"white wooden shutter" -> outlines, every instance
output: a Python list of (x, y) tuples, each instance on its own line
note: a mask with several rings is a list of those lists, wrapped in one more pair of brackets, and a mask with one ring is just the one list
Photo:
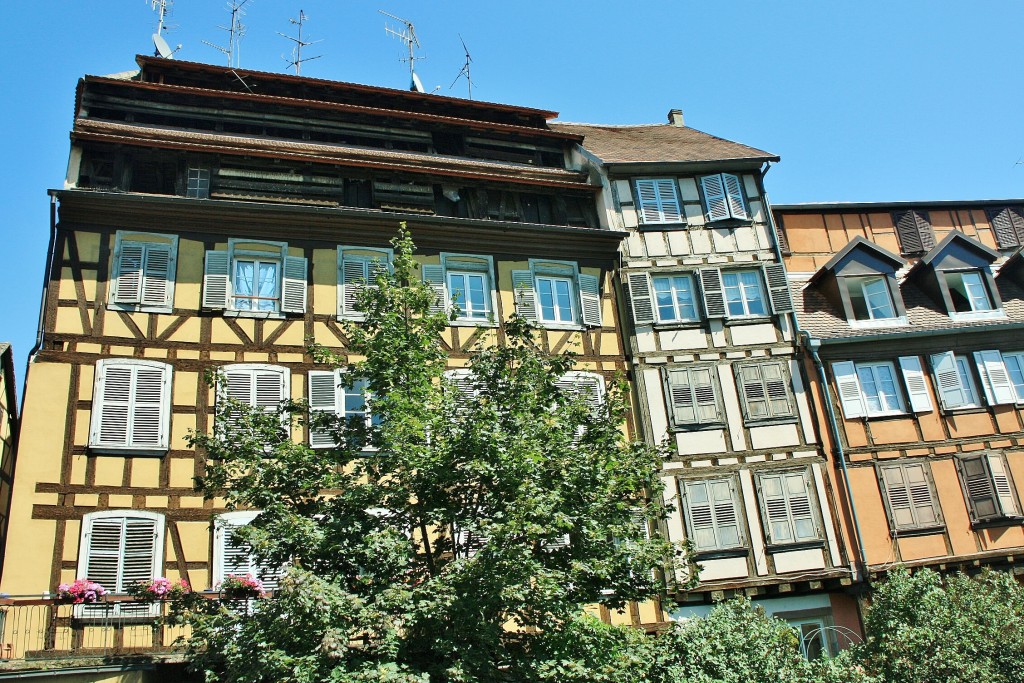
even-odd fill
[(998, 454), (987, 454), (987, 462), (991, 475), (993, 487), (998, 500), (1002, 516), (1014, 516), (1019, 515), (1019, 510), (1004, 461)]
[[(97, 582), (111, 593), (126, 593), (136, 582), (147, 582), (157, 578), (162, 551), (158, 544), (161, 534), (162, 519), (130, 513), (111, 515), (101, 513), (94, 517), (90, 515), (85, 518), (83, 540), (83, 559), (78, 576)], [(116, 603), (112, 614), (118, 616), (156, 616), (159, 604)], [(107, 606), (82, 605), (80, 613), (82, 617), (97, 617), (109, 614)]]
[(281, 311), (291, 313), (304, 313), (306, 308), (307, 294), (307, 259), (303, 257), (284, 256), (283, 263), (282, 299)]
[(627, 275), (627, 287), (634, 320), (639, 325), (652, 324), (655, 320), (654, 304), (649, 274), (632, 272)]
[(258, 516), (258, 512), (226, 514), (216, 520), (216, 549), (218, 557), (215, 566), (214, 586), (218, 585), (228, 576), (242, 576), (249, 575), (261, 581), (265, 590), (271, 591), (277, 589), (285, 568), (281, 566), (273, 566), (258, 562), (250, 545), (240, 538), (236, 533), (239, 528), (245, 526)]
[(673, 179), (636, 179), (638, 209), (643, 223), (673, 223), (682, 221), (682, 213), (680, 209), (678, 197)]
[(267, 409), (276, 409), (283, 400), (288, 396), (285, 384), (285, 373), (279, 369), (261, 369), (255, 371), (255, 392), (253, 405)]
[(745, 220), (748, 216), (746, 211), (741, 180), (738, 176), (732, 174), (722, 173), (722, 178), (729, 210), (732, 217)]
[(422, 272), (423, 281), (431, 287), (435, 294), (435, 301), (431, 304), (430, 313), (437, 313), (447, 310), (449, 301), (445, 283), (445, 274), (443, 266), (439, 265), (422, 265)]
[(581, 302), (582, 320), (584, 325), (599, 328), (602, 324), (602, 318), (599, 277), (582, 273), (577, 276)]
[[(243, 364), (224, 366), (223, 371), (225, 379), (222, 390), (226, 397), (254, 407), (262, 408), (268, 412), (276, 410), (282, 401), (291, 396), (288, 385), (290, 374), (287, 369), (274, 366), (250, 365)], [(236, 411), (226, 418), (228, 433), (241, 417)], [(288, 418), (286, 414), (282, 420), (287, 424)]]
[(919, 356), (903, 356), (898, 358), (911, 408), (914, 413), (929, 412), (933, 409)]
[(775, 314), (781, 314), (793, 312), (793, 300), (785, 269), (782, 263), (772, 263), (763, 265), (765, 278), (768, 285), (772, 309)]
[(153, 361), (106, 359), (97, 363), (90, 435), (90, 445), (94, 447), (133, 448), (153, 450), (166, 449), (169, 443), (170, 390), (172, 370), (169, 365)]
[(726, 219), (730, 217), (729, 205), (724, 184), (720, 173), (715, 175), (705, 176), (700, 178), (701, 183), (705, 197), (708, 221), (714, 221)]
[(973, 353), (975, 361), (988, 403), (992, 405), (1014, 404), (1016, 400), (1016, 393), (999, 350), (984, 350)]
[[(336, 415), (341, 414), (341, 401), (343, 397), (343, 391), (340, 385), (340, 377), (338, 371), (309, 371), (308, 375), (309, 387), (309, 404), (311, 412), (326, 412)], [(337, 445), (333, 434), (328, 431), (316, 431), (310, 428), (310, 446), (314, 448), (332, 447)]]
[(173, 303), (171, 299), (172, 286), (175, 270), (175, 256), (169, 244), (148, 244), (145, 250), (145, 258), (143, 270), (143, 282), (140, 301), (142, 305), (158, 307), (171, 307)]
[(135, 373), (132, 401), (129, 445), (141, 448), (167, 448), (169, 444), (167, 424), (170, 411), (170, 382), (172, 370), (169, 365), (138, 365), (134, 367)]
[(121, 242), (117, 263), (118, 273), (116, 283), (116, 289), (113, 301), (119, 304), (131, 304), (140, 303), (142, 299), (144, 248), (142, 244)]
[(227, 308), (230, 288), (229, 271), (229, 260), (227, 251), (219, 251), (211, 250), (206, 252), (203, 286), (202, 308), (218, 310)]
[(536, 295), (535, 294), (533, 273), (529, 270), (513, 270), (512, 275), (513, 293), (515, 301), (516, 312), (523, 318), (530, 321), (537, 321)]
[(969, 394), (958, 371), (956, 360), (952, 351), (938, 354), (932, 354), (931, 362), (938, 392), (942, 406), (948, 410), (967, 404)]
[(130, 365), (113, 364), (101, 361), (97, 365), (97, 380), (92, 409), (92, 424), (90, 446), (128, 446), (130, 431), (129, 426), (132, 398), (132, 369)]
[(355, 255), (343, 255), (341, 267), (341, 293), (339, 297), (339, 316), (362, 317), (363, 313), (356, 308), (356, 302), (359, 291), (369, 283), (369, 261), (363, 257)]
[(854, 363), (850, 361), (832, 363), (832, 369), (837, 387), (837, 391), (843, 410), (844, 415), (848, 420), (866, 416), (866, 409)]
[(955, 458), (957, 466), (963, 481), (972, 515), (976, 521), (984, 521), (1002, 516), (999, 502), (989, 469), (989, 460), (985, 453)]
[[(153, 581), (161, 573), (156, 565), (156, 546), (157, 534), (156, 521), (151, 519), (128, 517), (125, 522), (122, 568), (118, 592), (125, 593), (136, 583)], [(122, 615), (145, 616), (160, 608), (156, 605), (127, 603), (119, 605)]]
[(594, 373), (574, 371), (565, 374), (555, 382), (556, 386), (568, 395), (574, 397), (582, 397), (592, 412), (596, 412), (600, 407), (603, 400), (605, 387), (603, 376)]
[(726, 310), (723, 284), (720, 270), (716, 268), (704, 268), (699, 271), (705, 311), (708, 318), (722, 318), (726, 316)]

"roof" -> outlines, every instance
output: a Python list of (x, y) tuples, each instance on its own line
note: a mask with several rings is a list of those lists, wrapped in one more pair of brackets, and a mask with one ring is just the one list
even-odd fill
[(706, 133), (689, 127), (670, 124), (612, 125), (551, 122), (548, 126), (554, 130), (584, 136), (583, 147), (598, 157), (605, 163), (705, 162), (730, 160), (767, 161), (778, 161), (779, 157), (770, 153)]
[(961, 243), (967, 248), (975, 251), (980, 254), (990, 262), (993, 262), (1000, 258), (1000, 253), (975, 240), (968, 237), (958, 230), (953, 230), (946, 235), (938, 244), (921, 257), (919, 263), (926, 264), (930, 264), (945, 251), (948, 246), (954, 241)]
[(881, 260), (890, 262), (896, 270), (906, 265), (906, 261), (860, 235), (857, 235), (839, 251), (811, 277), (810, 282), (814, 282), (823, 273), (833, 269), (851, 252), (856, 249), (860, 249), (869, 251)]
[(945, 200), (907, 200), (876, 202), (855, 202), (841, 201), (829, 202), (783, 203), (772, 203), (772, 210), (776, 213), (838, 211), (854, 211), (867, 213), (894, 210), (913, 209), (969, 207), (990, 207), (1024, 204), (1024, 198), (1013, 198), (995, 199)]

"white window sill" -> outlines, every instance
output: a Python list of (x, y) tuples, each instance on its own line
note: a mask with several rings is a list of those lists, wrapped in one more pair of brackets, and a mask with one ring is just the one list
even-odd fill
[(885, 412), (869, 413), (865, 415), (865, 419), (878, 419), (896, 417), (905, 417), (909, 414), (905, 411), (883, 411)]
[(684, 320), (658, 321), (653, 324), (655, 329), (659, 330), (682, 329), (698, 328), (702, 326), (703, 322), (699, 319), (688, 319)]
[(536, 322), (537, 326), (543, 329), (560, 330), (584, 331), (588, 328), (580, 324), (576, 323), (560, 323), (537, 320)]
[(848, 319), (848, 322), (851, 328), (855, 329), (888, 328), (908, 326), (909, 322), (905, 316), (900, 316), (893, 318), (864, 320)]
[(951, 320), (958, 321), (993, 320), (998, 320), (1007, 319), (1006, 315), (1002, 309), (994, 309), (996, 310), (984, 311), (960, 312), (953, 311), (949, 315)]
[(98, 445), (90, 444), (88, 448), (90, 454), (97, 455), (136, 456), (162, 457), (169, 450), (167, 446), (151, 447), (116, 446), (108, 445)]
[(726, 325), (740, 325), (749, 324), (768, 323), (772, 322), (772, 316), (768, 315), (758, 315), (754, 316), (726, 316), (724, 320)]
[(286, 316), (282, 313), (277, 311), (258, 311), (240, 310), (228, 309), (224, 311), (224, 317), (252, 318), (257, 319), (285, 319)]
[(491, 328), (496, 328), (500, 325), (495, 321), (484, 319), (479, 319), (459, 318), (454, 320), (449, 321), (449, 325), (455, 327), (468, 327)]
[(107, 308), (110, 310), (125, 312), (135, 312), (161, 314), (169, 314), (173, 313), (173, 309), (169, 307), (143, 306), (139, 304), (126, 304), (108, 303)]

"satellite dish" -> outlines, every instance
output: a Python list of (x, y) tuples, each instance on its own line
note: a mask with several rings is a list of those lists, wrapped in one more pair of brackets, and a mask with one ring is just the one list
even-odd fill
[(412, 82), (409, 90), (420, 93), (425, 93), (424, 87), (419, 77), (413, 71), (412, 76)]
[(173, 56), (173, 52), (164, 38), (158, 34), (153, 34), (152, 37), (157, 56), (167, 59), (171, 59)]

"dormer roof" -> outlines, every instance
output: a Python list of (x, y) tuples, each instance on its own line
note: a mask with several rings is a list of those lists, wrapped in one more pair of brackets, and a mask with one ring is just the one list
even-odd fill
[(862, 253), (871, 259), (890, 266), (884, 270), (880, 269), (876, 272), (895, 272), (907, 264), (905, 260), (862, 236), (858, 235), (839, 251), (810, 278), (809, 283), (813, 283), (825, 273), (840, 271), (845, 264), (850, 260), (853, 253), (858, 252)]

